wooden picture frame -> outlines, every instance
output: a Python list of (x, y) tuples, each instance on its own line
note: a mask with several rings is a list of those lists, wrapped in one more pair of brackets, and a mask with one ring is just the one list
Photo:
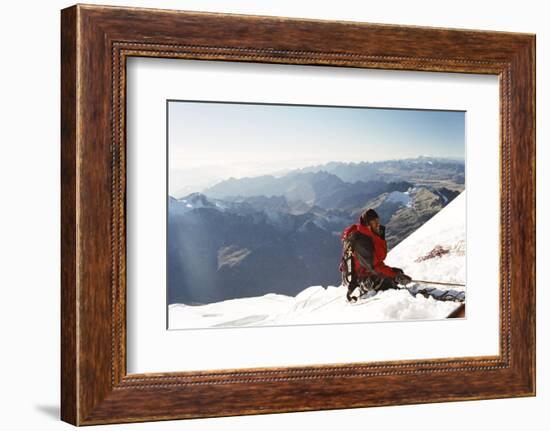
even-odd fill
[[(112, 7), (76, 5), (61, 12), (61, 144), (62, 273), (61, 294), (61, 419), (75, 425), (82, 425), (406, 404), (527, 396), (535, 396), (535, 35), (526, 34), (401, 26)], [(255, 369), (230, 369), (219, 371), (131, 374), (126, 373), (125, 160), (125, 64), (130, 56), (312, 65), (401, 70), (455, 72), (499, 75), (500, 81), (501, 212), (500, 227), (500, 355), (486, 357), (468, 357)], [(521, 213), (521, 223), (514, 218)]]

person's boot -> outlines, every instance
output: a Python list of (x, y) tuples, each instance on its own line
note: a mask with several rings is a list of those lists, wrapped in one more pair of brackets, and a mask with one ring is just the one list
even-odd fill
[(348, 289), (346, 297), (348, 302), (353, 303), (357, 301), (357, 297), (351, 294), (357, 288), (354, 286), (349, 286)]

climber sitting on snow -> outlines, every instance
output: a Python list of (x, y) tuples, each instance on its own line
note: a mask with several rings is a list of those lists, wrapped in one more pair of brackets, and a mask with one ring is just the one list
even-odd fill
[(340, 269), (344, 285), (348, 286), (347, 300), (354, 303), (358, 297), (352, 294), (358, 287), (361, 295), (369, 291), (376, 291), (397, 288), (399, 284), (407, 284), (411, 282), (411, 278), (398, 268), (390, 267), (384, 263), (387, 253), (387, 247), (385, 239), (385, 226), (381, 225), (378, 215), (374, 209), (369, 209), (361, 214), (359, 222), (350, 226), (344, 230), (341, 238), (343, 242), (343, 255)]

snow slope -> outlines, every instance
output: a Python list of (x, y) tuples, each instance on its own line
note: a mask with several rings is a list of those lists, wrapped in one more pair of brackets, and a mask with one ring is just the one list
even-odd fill
[[(385, 261), (388, 265), (402, 268), (406, 273), (415, 279), (456, 283), (464, 283), (466, 279), (466, 239), (465, 230), (466, 208), (466, 192), (462, 192), (454, 200), (422, 226), (406, 238), (389, 252)], [(452, 287), (457, 290), (465, 290), (460, 287)]]
[[(270, 293), (261, 297), (241, 298), (203, 305), (169, 304), (169, 329), (181, 329), (227, 327), (290, 325), (299, 324), (340, 323), (422, 319), (426, 320), (444, 318), (457, 307), (457, 303), (440, 301), (420, 295), (413, 296), (406, 290), (392, 290), (381, 292), (356, 304), (349, 304), (345, 298), (347, 288), (342, 286), (336, 287), (311, 286), (294, 297)], [(386, 261), (388, 265), (401, 267), (408, 274), (415, 279), (461, 283), (465, 282), (465, 191), (420, 228), (391, 250)], [(423, 287), (419, 283), (414, 287)]]

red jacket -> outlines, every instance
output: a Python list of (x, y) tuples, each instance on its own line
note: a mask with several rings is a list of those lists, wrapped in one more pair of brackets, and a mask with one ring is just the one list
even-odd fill
[[(350, 226), (344, 230), (341, 239), (343, 240), (354, 231), (357, 231), (367, 236), (372, 240), (373, 248), (373, 260), (372, 265), (375, 271), (387, 277), (394, 278), (397, 274), (393, 269), (385, 264), (384, 261), (387, 255), (387, 246), (386, 242), (382, 237), (375, 233), (367, 226), (358, 223)], [(354, 252), (355, 271), (356, 275), (360, 278), (372, 275), (372, 274), (368, 269), (361, 266), (357, 257)]]

